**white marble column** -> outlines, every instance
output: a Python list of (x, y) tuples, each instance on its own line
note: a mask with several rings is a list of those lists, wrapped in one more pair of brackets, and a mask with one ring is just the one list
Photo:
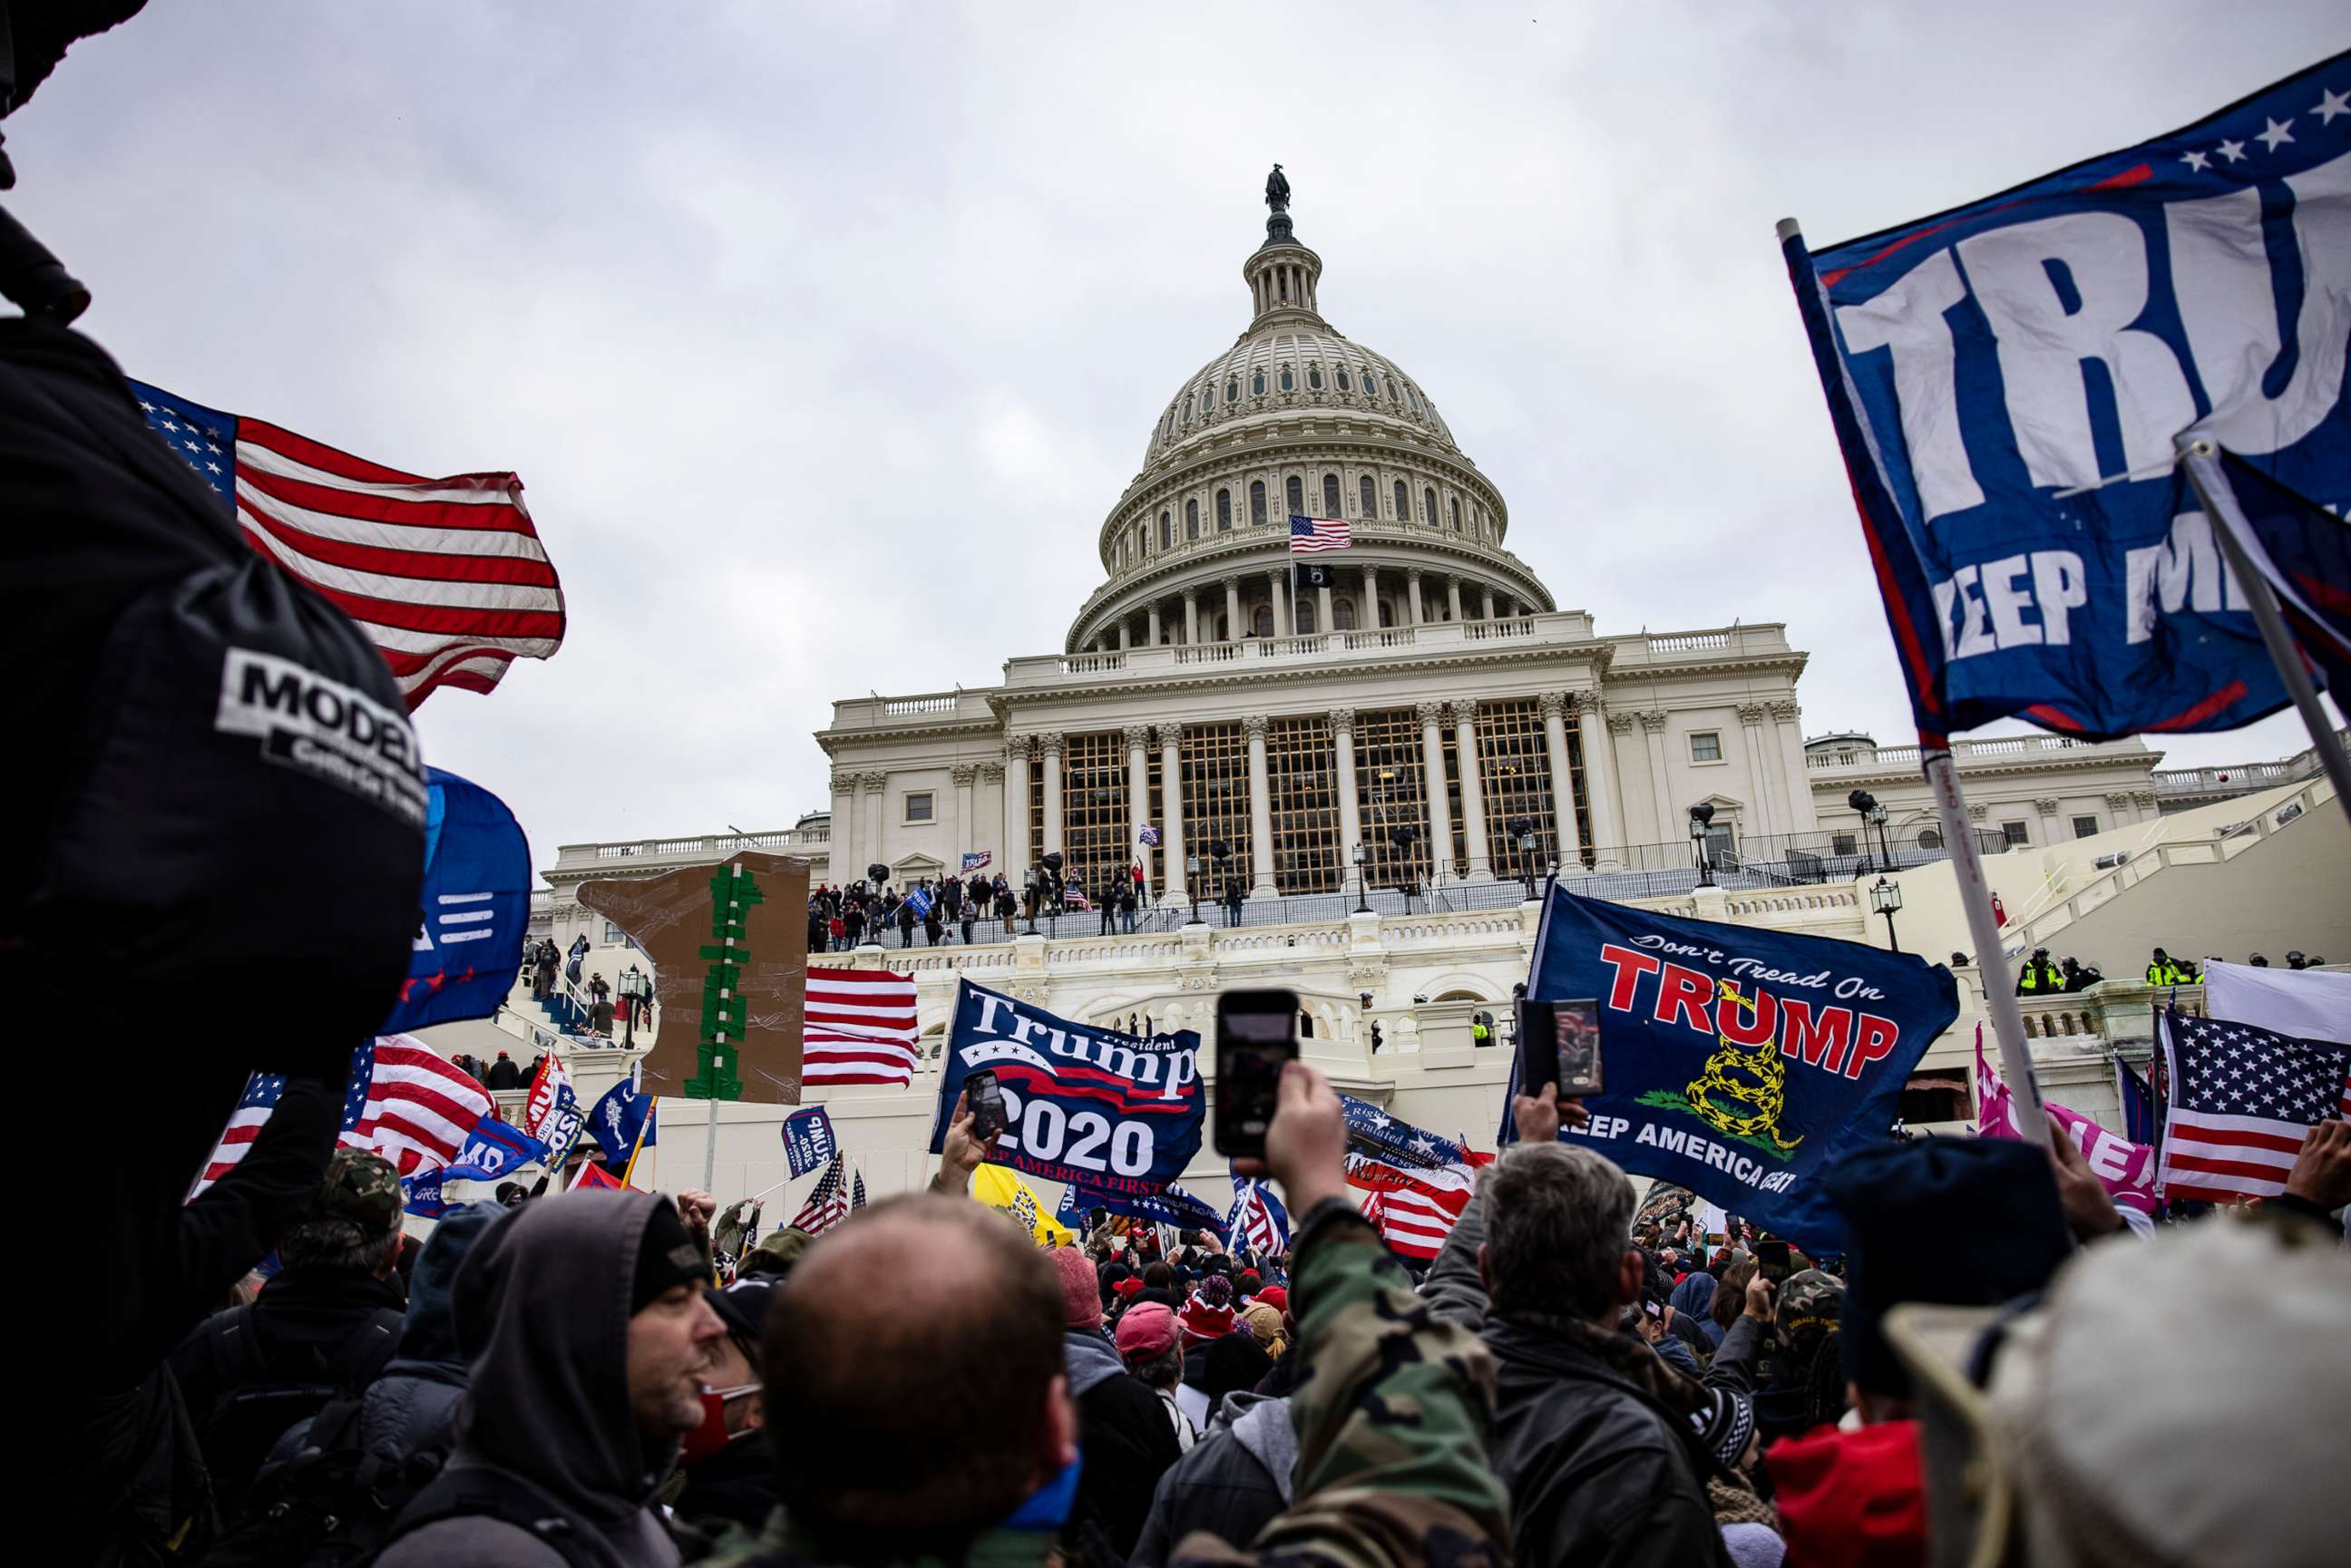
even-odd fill
[(1330, 713), (1329, 721), (1336, 764), (1336, 787), (1339, 807), (1343, 892), (1346, 879), (1354, 876), (1356, 870), (1355, 855), (1363, 835), (1358, 791), (1353, 727), (1355, 714), (1352, 708), (1338, 708)]
[(996, 842), (980, 841), (966, 846), (969, 850), (988, 850), (993, 856), (987, 871), (991, 876), (1002, 867), (1009, 852), (1002, 839), (1003, 802), (1005, 788), (1005, 769), (1002, 762), (992, 761), (980, 765), (978, 786), (975, 804), (980, 815), (975, 818), (976, 823), (984, 818), (987, 803), (986, 797), (991, 787), (998, 794), (995, 828), (990, 831)]
[(1596, 870), (1624, 870), (1624, 818), (1620, 800), (1614, 739), (1620, 718), (1625, 730), (1631, 727), (1629, 715), (1605, 714), (1595, 693), (1581, 697), (1579, 716), (1586, 780), (1592, 813)]
[(1328, 633), (1334, 630), (1333, 605), (1332, 591), (1328, 585), (1316, 588), (1318, 615), (1317, 622), (1318, 633)]
[(1128, 618), (1123, 614), (1119, 620), (1117, 629), (1117, 645), (1120, 652), (1129, 651), (1131, 643), (1131, 629)]
[(859, 872), (862, 876), (864, 864), (884, 862), (884, 819), (888, 774), (881, 770), (861, 774), (862, 800), (860, 817), (864, 841)]
[(2040, 847), (2049, 847), (2062, 843), (2066, 836), (2062, 827), (2060, 814), (2063, 803), (2057, 798), (2036, 798), (2032, 804), (2040, 820), (2041, 836), (2039, 841)]
[(1422, 728), (1422, 749), (1432, 882), (1453, 880), (1456, 873), (1442, 747), (1443, 704), (1426, 702), (1416, 705), (1416, 713)]
[(1038, 737), (1042, 755), (1042, 852), (1050, 854), (1063, 852), (1063, 736), (1059, 732), (1047, 732)]
[(1819, 830), (1817, 811), (1810, 786), (1808, 765), (1803, 749), (1799, 722), (1800, 706), (1793, 699), (1783, 699), (1768, 704), (1782, 762), (1782, 777), (1786, 782), (1792, 832), (1813, 832)]
[(1740, 721), (1746, 764), (1751, 775), (1750, 787), (1758, 808), (1758, 833), (1793, 832), (1790, 813), (1781, 809), (1785, 789), (1777, 737), (1770, 727), (1768, 708), (1761, 703), (1740, 704), (1736, 713)]
[(955, 871), (961, 853), (973, 847), (974, 810), (974, 788), (977, 776), (977, 766), (969, 763), (956, 764), (950, 771), (955, 795), (954, 839), (947, 869)]
[(836, 885), (854, 879), (855, 873), (839, 862), (855, 856), (863, 842), (857, 831), (857, 805), (859, 777), (855, 772), (834, 772), (831, 781), (835, 801), (830, 832), (831, 860), (830, 873)]
[(1160, 644), (1161, 635), (1160, 615), (1158, 604), (1155, 601), (1147, 607), (1145, 642), (1146, 647), (1155, 647)]
[(1565, 721), (1573, 702), (1573, 694), (1542, 693), (1539, 704), (1544, 724), (1546, 749), (1552, 784), (1556, 831), (1555, 852), (1562, 873), (1582, 867), (1582, 846), (1573, 792), (1573, 771), (1566, 737)]
[(1455, 623), (1464, 620), (1464, 614), (1461, 595), (1461, 580), (1457, 575), (1447, 579), (1447, 591), (1449, 617)]
[(1286, 570), (1269, 571), (1268, 578), (1270, 599), (1272, 610), (1274, 636), (1286, 638), (1293, 633), (1286, 591)]
[(1246, 634), (1247, 629), (1243, 622), (1238, 578), (1228, 576), (1221, 580), (1225, 598), (1227, 640), (1238, 642)]
[(1273, 896), (1279, 891), (1275, 879), (1270, 785), (1266, 744), (1268, 718), (1261, 715), (1248, 715), (1242, 720), (1248, 740), (1248, 779), (1252, 831), (1253, 897)]
[(1128, 751), (1128, 789), (1130, 800), (1129, 862), (1142, 860), (1145, 873), (1144, 895), (1157, 879), (1152, 877), (1151, 852), (1142, 845), (1141, 830), (1149, 821), (1148, 767), (1146, 750), (1151, 739), (1150, 727), (1141, 724), (1127, 725), (1123, 731)]
[(1006, 747), (1005, 831), (1003, 849), (998, 858), (998, 870), (1016, 889), (1029, 867), (1030, 804), (1029, 800), (1031, 737), (1022, 736), (1012, 738)]
[(1676, 812), (1672, 800), (1663, 737), (1668, 718), (1662, 711), (1651, 709), (1639, 712), (1638, 718), (1645, 736), (1659, 841), (1671, 841), (1678, 836), (1676, 830), (1686, 821)]
[(1464, 834), (1467, 843), (1468, 881), (1486, 882), (1493, 879), (1487, 832), (1487, 824), (1476, 733), (1477, 705), (1474, 700), (1457, 700), (1450, 705), (1462, 780)]
[(1361, 569), (1363, 580), (1362, 603), (1359, 612), (1359, 622), (1364, 629), (1376, 631), (1381, 627), (1377, 568), (1367, 564)]
[(1481, 588), (1480, 593), (1482, 619), (1489, 622), (1495, 620), (1495, 597), (1490, 588)]
[(1186, 854), (1180, 762), (1181, 724), (1163, 723), (1156, 727), (1161, 757), (1163, 807), (1163, 854), (1166, 895), (1178, 902), (1187, 896)]
[(1406, 576), (1409, 616), (1408, 624), (1416, 627), (1424, 623), (1425, 612), (1423, 595), (1423, 574), (1419, 568), (1407, 569)]
[(1185, 612), (1185, 641), (1187, 645), (1196, 645), (1200, 642), (1197, 591), (1194, 588), (1186, 588), (1182, 594)]

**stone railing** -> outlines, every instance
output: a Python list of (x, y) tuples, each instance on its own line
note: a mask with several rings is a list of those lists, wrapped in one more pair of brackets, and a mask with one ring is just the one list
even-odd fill
[[(1992, 761), (2043, 758), (2054, 754), (2085, 759), (2111, 757), (2145, 757), (2148, 748), (2137, 738), (2107, 742), (2085, 742), (2055, 736), (2027, 736), (1958, 741), (1952, 745), (1953, 758), (1963, 768), (1971, 760)], [(1828, 772), (1845, 770), (1916, 769), (1921, 762), (1920, 747), (1913, 745), (1808, 753), (1806, 759), (1808, 770)]]
[(714, 859), (745, 850), (772, 851), (788, 853), (829, 849), (829, 829), (795, 829), (750, 833), (596, 842), (559, 846), (557, 869), (578, 867), (614, 867), (614, 862), (691, 862)]

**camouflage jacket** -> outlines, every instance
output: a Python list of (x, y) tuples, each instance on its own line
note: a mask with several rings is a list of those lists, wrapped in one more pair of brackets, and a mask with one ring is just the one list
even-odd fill
[[(1403, 1568), (1509, 1563), (1508, 1497), (1486, 1457), (1494, 1404), (1493, 1365), (1474, 1334), (1437, 1322), (1371, 1226), (1349, 1207), (1311, 1217), (1293, 1278), (1299, 1351), (1309, 1357), (1290, 1405), (1301, 1444), (1293, 1505), (1244, 1549), (1198, 1531), (1179, 1542), (1170, 1563), (1272, 1568)], [(758, 1537), (732, 1536), (704, 1562), (716, 1567), (821, 1563), (779, 1511)], [(1043, 1562), (1057, 1544), (1050, 1536), (999, 1529), (974, 1538), (957, 1556), (957, 1568), (1027, 1568)]]

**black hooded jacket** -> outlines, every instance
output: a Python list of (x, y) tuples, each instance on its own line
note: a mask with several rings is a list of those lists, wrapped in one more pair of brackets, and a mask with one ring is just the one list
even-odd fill
[[(555, 1568), (565, 1563), (611, 1564), (617, 1568), (669, 1568), (680, 1556), (651, 1500), (676, 1460), (675, 1441), (651, 1444), (641, 1435), (629, 1398), (626, 1367), (631, 1297), (639, 1248), (659, 1197), (597, 1190), (537, 1200), (497, 1218), (476, 1244), (458, 1273), (455, 1312), (460, 1347), (471, 1360), (472, 1376), (460, 1415), (465, 1433), (446, 1469), (406, 1511), (378, 1568)], [(496, 1498), (539, 1522), (538, 1530), (505, 1521), (486, 1500)]]

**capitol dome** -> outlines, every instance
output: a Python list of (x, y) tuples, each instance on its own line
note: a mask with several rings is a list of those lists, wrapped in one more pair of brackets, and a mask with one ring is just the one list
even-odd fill
[[(1425, 387), (1390, 360), (1348, 339), (1320, 314), (1321, 256), (1296, 239), (1287, 208), (1289, 187), (1278, 169), (1269, 183), (1267, 236), (1241, 266), (1252, 315), (1236, 341), (1185, 380), (1151, 430), (1140, 471), (1101, 525), (1097, 547), (1107, 578), (1072, 621), (1064, 651), (1073, 653), (1377, 631), (1445, 621), (1511, 619), (1556, 608), (1547, 588), (1504, 545), (1510, 519), (1502, 496), (1460, 449)], [(1323, 569), (1308, 590), (1292, 578), (1290, 518), (1297, 516), (1345, 521), (1352, 544), (1317, 559)]]

